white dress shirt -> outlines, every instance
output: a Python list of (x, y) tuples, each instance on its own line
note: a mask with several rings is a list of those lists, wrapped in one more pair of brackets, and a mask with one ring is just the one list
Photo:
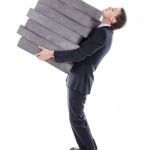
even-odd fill
[(102, 23), (96, 28), (98, 28), (102, 27), (107, 26), (111, 27), (111, 25)]

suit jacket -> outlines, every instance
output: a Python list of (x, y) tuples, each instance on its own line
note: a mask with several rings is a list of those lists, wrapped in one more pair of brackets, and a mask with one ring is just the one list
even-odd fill
[(97, 28), (93, 29), (88, 38), (83, 40), (80, 44), (80, 47), (76, 49), (64, 51), (54, 51), (54, 57), (56, 62), (73, 62), (74, 65), (73, 66), (67, 77), (67, 87), (77, 91), (80, 92), (85, 95), (90, 94), (90, 93), (94, 79), (93, 71), (94, 72), (95, 71), (102, 59), (106, 54), (109, 50), (111, 46), (113, 34), (113, 31), (111, 27), (100, 27), (102, 28)]

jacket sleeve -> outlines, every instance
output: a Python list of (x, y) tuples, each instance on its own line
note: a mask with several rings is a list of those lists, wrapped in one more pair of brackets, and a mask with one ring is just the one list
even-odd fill
[(55, 62), (79, 62), (84, 59), (88, 56), (90, 56), (95, 53), (95, 52), (103, 47), (106, 41), (106, 31), (104, 29), (98, 28), (100, 29), (95, 30), (91, 38), (82, 44), (81, 45), (79, 48), (71, 50), (61, 51), (54, 51), (54, 54)]

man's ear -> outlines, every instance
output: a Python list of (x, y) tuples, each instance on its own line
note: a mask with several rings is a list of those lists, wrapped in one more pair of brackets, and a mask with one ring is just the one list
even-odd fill
[(111, 18), (111, 22), (112, 24), (116, 23), (117, 19), (116, 21), (116, 18)]

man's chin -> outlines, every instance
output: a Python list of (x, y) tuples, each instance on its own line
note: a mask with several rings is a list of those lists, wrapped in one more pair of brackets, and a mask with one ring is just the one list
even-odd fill
[(102, 14), (107, 10), (105, 9), (103, 9), (102, 12)]

